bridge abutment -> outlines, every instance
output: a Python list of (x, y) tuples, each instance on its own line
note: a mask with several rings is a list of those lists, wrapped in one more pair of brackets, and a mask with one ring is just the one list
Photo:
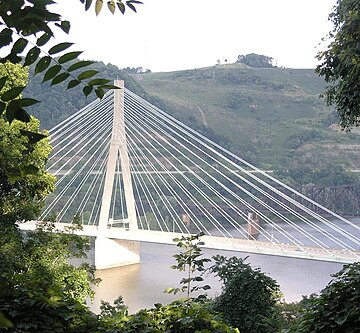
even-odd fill
[(97, 236), (95, 240), (95, 260), (94, 264), (97, 269), (104, 269), (117, 267), (140, 263), (140, 243), (137, 241), (112, 239), (101, 236)]

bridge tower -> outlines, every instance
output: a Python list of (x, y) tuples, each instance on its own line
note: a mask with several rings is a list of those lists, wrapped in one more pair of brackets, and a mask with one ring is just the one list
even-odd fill
[(98, 228), (98, 235), (95, 241), (95, 265), (97, 269), (102, 269), (137, 263), (140, 261), (139, 254), (139, 244), (135, 241), (122, 241), (110, 239), (106, 237), (110, 216), (110, 207), (113, 193), (117, 160), (120, 159), (122, 177), (124, 187), (125, 205), (127, 213), (127, 218), (122, 221), (129, 226), (128, 230), (136, 231), (138, 228), (132, 184), (129, 158), (125, 131), (124, 108), (124, 81), (117, 80), (113, 83), (121, 89), (114, 89), (114, 113), (113, 118), (112, 133), (109, 150), (109, 155), (107, 163)]

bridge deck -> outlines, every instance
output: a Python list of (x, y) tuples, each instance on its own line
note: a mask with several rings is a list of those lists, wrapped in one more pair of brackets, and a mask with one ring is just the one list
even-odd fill
[[(248, 240), (236, 238), (227, 238), (215, 236), (203, 236), (202, 239), (205, 243), (204, 247), (206, 248), (252, 253), (308, 259), (344, 263), (352, 263), (360, 260), (360, 251), (350, 251), (338, 249), (325, 249), (305, 246), (299, 247), (294, 245), (281, 243), (273, 243), (254, 240)], [(100, 235), (107, 238), (113, 239), (132, 240), (144, 242), (148, 242), (166, 244), (174, 244), (173, 239), (181, 237), (184, 234), (168, 232), (145, 230), (129, 231), (124, 229), (115, 227), (104, 230), (100, 233), (97, 226), (83, 225), (83, 230), (77, 231), (76, 234), (96, 237)], [(35, 230), (37, 221), (31, 221), (19, 224), (22, 230)], [(69, 224), (63, 223), (56, 223), (56, 228), (60, 231), (64, 231)]]

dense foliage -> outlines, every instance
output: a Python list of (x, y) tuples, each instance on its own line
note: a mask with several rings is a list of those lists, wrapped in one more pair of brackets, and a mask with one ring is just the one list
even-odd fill
[(0, 118), (0, 222), (9, 222), (14, 223), (18, 221), (31, 220), (37, 217), (43, 205), (43, 201), (48, 194), (54, 189), (54, 177), (46, 172), (45, 165), (50, 150), (50, 146), (47, 140), (42, 140), (36, 143), (29, 142), (29, 138), (21, 134), (20, 130), (34, 131), (38, 131), (39, 125), (39, 121), (33, 119), (27, 124), (17, 121), (10, 124)]
[(76, 267), (68, 263), (69, 258), (83, 258), (89, 247), (88, 240), (72, 234), (56, 233), (52, 224), (44, 224), (35, 231), (27, 234), (23, 233), (13, 224), (1, 223), (0, 244), (0, 313), (12, 323), (9, 332), (86, 332), (87, 329), (81, 330), (81, 326), (87, 327), (87, 321), (93, 316), (85, 304), (86, 299), (94, 295), (90, 284), (99, 282), (94, 278), (94, 269), (86, 264)]
[(175, 301), (167, 305), (157, 304), (151, 309), (144, 309), (132, 315), (128, 314), (126, 306), (124, 306), (121, 299), (115, 301), (115, 306), (111, 306), (106, 303), (103, 304), (100, 319), (101, 325), (112, 332), (131, 333), (191, 333), (195, 332), (204, 333), (239, 333), (237, 329), (232, 328), (223, 322), (218, 314), (209, 308), (209, 304), (195, 300), (188, 299)]
[[(54, 177), (47, 173), (45, 167), (48, 155), (51, 149), (48, 140), (31, 140), (31, 136), (27, 136), (21, 135), (24, 133), (39, 132), (39, 121), (34, 118), (30, 118), (28, 123), (17, 121), (13, 121), (11, 124), (0, 117), (0, 223), (14, 223), (20, 221), (34, 219), (39, 213), (43, 205), (43, 199), (54, 189)], [(2, 89), (3, 96), (15, 86), (18, 85), (26, 84), (28, 74), (27, 70), (18, 65), (14, 65), (8, 63), (0, 65), (0, 76), (5, 74), (10, 77)]]
[(329, 20), (333, 23), (333, 28), (328, 35), (330, 42), (325, 51), (320, 52), (317, 56), (320, 62), (315, 71), (326, 80), (328, 84), (324, 95), (329, 105), (335, 105), (340, 117), (340, 123), (343, 128), (349, 129), (360, 124), (360, 97), (359, 93), (360, 89), (360, 54), (359, 50), (360, 36), (360, 0), (338, 0), (333, 12), (329, 16)]
[(234, 327), (238, 327), (241, 333), (272, 333), (277, 331), (280, 327), (282, 322), (282, 318), (279, 306), (280, 294), (279, 285), (273, 279), (262, 272), (258, 268), (254, 269), (243, 259), (236, 257), (227, 258), (219, 255), (213, 257), (214, 263), (210, 269), (210, 271), (216, 274), (221, 280), (223, 284), (223, 289), (220, 295), (214, 301), (213, 308), (222, 314), (225, 319)]
[(297, 324), (292, 330), (292, 332), (301, 333), (320, 333), (324, 332), (329, 333), (356, 333), (360, 332), (360, 262), (345, 265), (342, 270), (335, 274), (333, 278), (319, 296), (307, 299), (305, 311)]
[(252, 54), (242, 55), (238, 55), (238, 57), (236, 63), (242, 63), (250, 67), (261, 68), (269, 68), (273, 67), (273, 58), (268, 56), (255, 54), (256, 53), (250, 53)]
[(345, 168), (344, 165), (340, 164), (332, 163), (334, 164), (328, 164), (320, 168), (313, 168), (307, 165), (299, 166), (292, 167), (280, 170), (276, 172), (276, 176), (280, 179), (294, 186), (312, 185), (319, 186), (327, 186), (350, 185), (358, 182), (360, 180), (356, 174), (352, 173)]

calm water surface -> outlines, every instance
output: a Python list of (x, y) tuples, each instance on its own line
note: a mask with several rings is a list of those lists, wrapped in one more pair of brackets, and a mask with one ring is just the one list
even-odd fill
[[(91, 307), (93, 311), (98, 312), (101, 300), (111, 302), (119, 296), (123, 296), (125, 304), (129, 307), (130, 312), (134, 312), (142, 308), (151, 308), (156, 303), (168, 303), (179, 297), (162, 293), (166, 287), (178, 287), (183, 275), (169, 267), (175, 263), (175, 259), (171, 256), (180, 250), (174, 245), (168, 245), (149, 243), (141, 243), (141, 263), (133, 265), (111, 269), (97, 271), (95, 275), (103, 280), (99, 287), (94, 287), (96, 297)], [(278, 282), (286, 301), (290, 302), (300, 300), (302, 296), (317, 292), (324, 288), (331, 279), (330, 275), (342, 269), (342, 264), (309, 260), (254, 254), (246, 254), (237, 252), (217, 250), (203, 249), (204, 257), (210, 257), (216, 254), (220, 254), (228, 257), (237, 256), (242, 258), (249, 256), (247, 262), (251, 264), (253, 268), (258, 267)], [(214, 296), (220, 292), (221, 287), (216, 277), (206, 276), (204, 282), (213, 288), (207, 292), (210, 296)]]

